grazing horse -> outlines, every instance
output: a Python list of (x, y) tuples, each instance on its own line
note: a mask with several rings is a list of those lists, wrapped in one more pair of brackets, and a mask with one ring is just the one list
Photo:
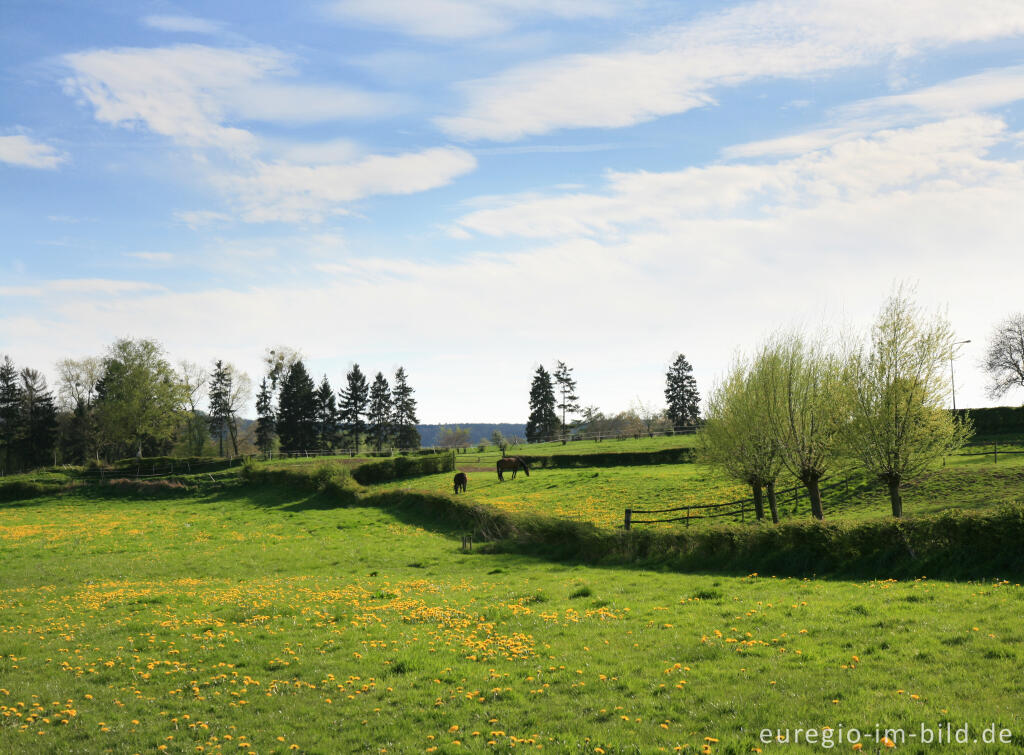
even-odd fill
[(457, 494), (460, 492), (466, 492), (468, 479), (466, 474), (463, 472), (458, 472), (454, 477), (454, 493)]
[(517, 471), (521, 469), (529, 476), (529, 468), (525, 461), (521, 458), (516, 456), (512, 456), (499, 459), (496, 466), (498, 477), (500, 481), (504, 481), (503, 472), (511, 470), (513, 480)]

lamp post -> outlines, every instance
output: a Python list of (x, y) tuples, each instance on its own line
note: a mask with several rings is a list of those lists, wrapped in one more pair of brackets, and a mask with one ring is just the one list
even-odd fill
[(955, 394), (955, 381), (953, 367), (953, 361), (954, 357), (953, 353), (955, 350), (956, 346), (964, 344), (971, 343), (971, 339), (960, 341), (952, 344), (950, 358), (951, 377), (952, 399), (952, 407), (954, 412), (956, 411)]

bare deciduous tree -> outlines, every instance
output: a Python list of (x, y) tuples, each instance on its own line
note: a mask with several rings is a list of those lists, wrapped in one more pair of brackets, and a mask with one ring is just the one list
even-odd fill
[(1015, 387), (1024, 387), (1024, 313), (1018, 313), (1005, 319), (993, 330), (982, 366), (989, 377), (988, 393), (991, 398), (999, 398)]

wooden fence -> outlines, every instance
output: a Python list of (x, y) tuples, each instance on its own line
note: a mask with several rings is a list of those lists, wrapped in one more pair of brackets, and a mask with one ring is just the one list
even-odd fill
[[(754, 498), (750, 497), (724, 503), (682, 506), (660, 509), (625, 509), (624, 520), (624, 529), (629, 531), (634, 524), (653, 524), (683, 522), (688, 526), (692, 520), (731, 516), (744, 522), (748, 512), (752, 517), (755, 513)], [(799, 485), (776, 492), (776, 503), (779, 508), (786, 503), (796, 504), (801, 497), (801, 491), (807, 491), (803, 485)], [(822, 493), (842, 486), (847, 492), (853, 477), (847, 474), (841, 479), (819, 487)], [(636, 514), (645, 515), (673, 513), (684, 512), (686, 513), (668, 518), (648, 519), (635, 519)], [(764, 501), (767, 508), (767, 496)]]

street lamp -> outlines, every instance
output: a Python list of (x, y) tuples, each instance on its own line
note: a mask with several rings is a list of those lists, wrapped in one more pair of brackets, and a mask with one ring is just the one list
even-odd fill
[(964, 344), (971, 343), (970, 339), (952, 343), (950, 358), (951, 377), (952, 397), (952, 407), (954, 412), (956, 411), (955, 394), (955, 381), (953, 369), (953, 361), (954, 357), (953, 354), (956, 346)]

